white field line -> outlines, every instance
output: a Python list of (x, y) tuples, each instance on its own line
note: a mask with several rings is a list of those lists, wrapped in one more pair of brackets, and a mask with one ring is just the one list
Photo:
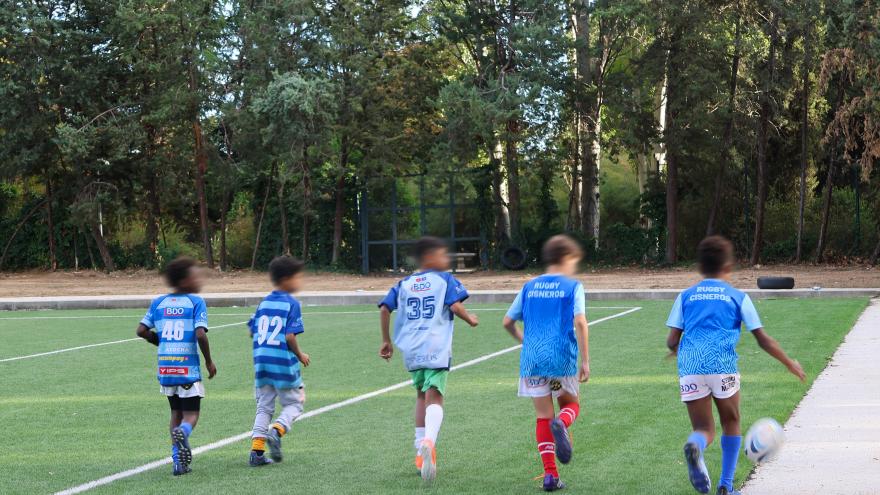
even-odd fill
[[(139, 336), (132, 338), (106, 342), (85, 345), (28, 355), (0, 359), (0, 363), (15, 361), (63, 353), (84, 349), (104, 346), (142, 340)], [(248, 322), (240, 322), (214, 326), (211, 326), (209, 330), (211, 330), (238, 325), (246, 324)]]
[[(11, 321), (28, 320), (83, 319), (129, 319), (142, 317), (142, 312), (135, 315), (98, 315), (90, 316), (86, 315), (64, 316), (38, 316), (16, 317), (0, 317), (0, 322), (8, 320)], [(378, 314), (375, 309), (368, 311), (330, 311), (304, 312), (303, 315), (337, 315), (360, 314)], [(214, 317), (237, 316), (249, 316), (249, 313), (210, 313), (209, 316)], [(588, 310), (593, 309), (629, 309), (633, 306), (588, 306)], [(490, 311), (506, 311), (506, 308), (474, 308), (468, 310), (473, 312)]]
[[(0, 363), (15, 361), (57, 354), (79, 350), (142, 340), (138, 337), (125, 339), (91, 344), (27, 355), (0, 359)], [(302, 314), (307, 315), (330, 315), (353, 314), (373, 314), (377, 311), (357, 311), (355, 312), (307, 312)], [(216, 329), (238, 325), (246, 324), (248, 321), (242, 322), (212, 326), (209, 329)], [(506, 311), (506, 309), (500, 308), (476, 308), (469, 311)], [(641, 309), (641, 307), (636, 308), (628, 307), (599, 307), (595, 306), (591, 309)], [(84, 316), (72, 316), (68, 317), (33, 317), (33, 319), (76, 318), (91, 318)], [(128, 316), (106, 315), (97, 317), (110, 318), (133, 318), (137, 316)], [(212, 316), (249, 316), (246, 314), (216, 314)], [(5, 318), (10, 320), (15, 318)]]
[[(166, 465), (171, 463), (170, 457), (166, 457), (140, 466), (57, 492), (53, 495), (74, 495), (83, 492)], [(325, 413), (403, 388), (410, 386), (412, 381), (408, 380), (312, 410), (301, 415), (294, 421), (299, 421)], [(237, 435), (233, 436), (193, 449), (194, 455), (217, 449), (246, 439), (251, 437), (251, 430)], [(513, 351), (520, 349), (522, 345), (516, 345), (465, 362), (452, 367), (450, 371), (455, 371), (472, 366)], [(594, 325), (638, 311), (642, 307), (633, 307), (625, 311), (592, 321), (589, 325)]]

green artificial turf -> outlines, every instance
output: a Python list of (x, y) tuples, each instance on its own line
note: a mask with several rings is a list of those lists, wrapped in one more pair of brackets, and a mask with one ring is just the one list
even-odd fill
[[(298, 422), (285, 440), (286, 459), (282, 464), (256, 469), (247, 467), (248, 442), (242, 441), (198, 455), (190, 475), (173, 479), (168, 465), (94, 489), (90, 493), (184, 494), (269, 493), (411, 493), (416, 490), (434, 493), (537, 493), (541, 468), (534, 441), (534, 418), (530, 401), (516, 397), (518, 352), (511, 352), (457, 371), (450, 376), (443, 428), (438, 444), (438, 478), (431, 488), (424, 488), (412, 464), (412, 388), (405, 387)], [(49, 494), (168, 456), (168, 407), (155, 379), (155, 347), (139, 340), (1, 363), (0, 406), (0, 494)], [(680, 449), (690, 430), (685, 410), (679, 401), (675, 363), (665, 359), (665, 321), (671, 301), (594, 302), (588, 316), (594, 321), (626, 310), (596, 306), (642, 306), (642, 310), (595, 325), (591, 330), (592, 379), (582, 390), (582, 414), (572, 430), (576, 454), (571, 464), (560, 468), (561, 475), (574, 493), (692, 493)], [(807, 369), (808, 384), (799, 384), (784, 368), (759, 350), (750, 336), (744, 335), (740, 346), (744, 429), (760, 416), (786, 420), (867, 303), (865, 299), (756, 300), (765, 327)], [(372, 306), (305, 308), (306, 333), (299, 340), (314, 362), (305, 372), (308, 411), (407, 380), (398, 354), (390, 364), (378, 359), (378, 316)], [(141, 311), (0, 312), (0, 359), (133, 337)], [(248, 431), (254, 418), (251, 349), (245, 325), (234, 325), (208, 333), (219, 374), (208, 384), (201, 419), (190, 441), (196, 447)], [(475, 329), (457, 324), (454, 361), (459, 364), (515, 344), (501, 327), (502, 305), (469, 305), (480, 312), (481, 326)], [(212, 327), (246, 321), (248, 308), (209, 308)], [(717, 478), (721, 451), (715, 444), (707, 450), (707, 464)], [(742, 456), (736, 482), (742, 482), (752, 467)], [(84, 316), (88, 318), (12, 319), (36, 316)]]

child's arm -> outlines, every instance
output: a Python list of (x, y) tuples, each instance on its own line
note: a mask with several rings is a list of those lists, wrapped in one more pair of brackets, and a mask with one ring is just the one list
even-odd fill
[(503, 322), (503, 327), (510, 333), (512, 337), (520, 343), (522, 343), (524, 338), (522, 331), (518, 327), (515, 320), (509, 316), (505, 315)]
[(589, 336), (588, 323), (584, 314), (582, 313), (575, 316), (575, 328), (577, 341), (581, 356), (581, 365), (579, 373), (579, 381), (584, 382), (588, 381), (590, 376), (590, 364), (588, 336)]
[(667, 337), (666, 345), (670, 352), (667, 356), (669, 358), (676, 357), (678, 349), (683, 331), (681, 328), (670, 327), (670, 331)]
[(300, 350), (297, 339), (295, 334), (291, 332), (291, 333), (286, 334), (285, 339), (287, 343), (288, 347), (294, 354), (303, 366), (304, 367), (308, 367), (310, 363), (310, 356)]
[(391, 311), (384, 303), (380, 308), (380, 325), (382, 338), (382, 342), (379, 353), (380, 357), (388, 361), (393, 357), (393, 347), (390, 335), (390, 329)]
[(805, 379), (805, 374), (802, 367), (799, 362), (790, 358), (784, 351), (775, 339), (767, 334), (761, 327), (751, 332), (755, 337), (760, 348), (786, 366), (788, 370), (803, 382)]
[(479, 322), (477, 315), (468, 312), (465, 308), (461, 301), (451, 304), (450, 309), (452, 313), (462, 319), (472, 327), (476, 327)]
[(154, 345), (158, 347), (160, 343), (160, 340), (158, 334), (152, 331), (152, 330), (142, 323), (136, 328), (136, 335), (141, 338)]
[(198, 327), (196, 330), (196, 335), (199, 347), (205, 359), (205, 364), (209, 374), (209, 379), (212, 379), (216, 375), (217, 371), (216, 367), (211, 357), (210, 349), (205, 327)]

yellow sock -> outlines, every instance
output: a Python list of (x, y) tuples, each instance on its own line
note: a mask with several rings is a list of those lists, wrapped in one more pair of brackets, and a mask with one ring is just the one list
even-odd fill
[(282, 437), (286, 434), (286, 430), (285, 429), (282, 425), (278, 423), (275, 423), (271, 426), (274, 428), (278, 431), (279, 436)]
[(257, 451), (265, 451), (265, 438), (258, 437), (254, 437), (252, 441), (252, 450)]

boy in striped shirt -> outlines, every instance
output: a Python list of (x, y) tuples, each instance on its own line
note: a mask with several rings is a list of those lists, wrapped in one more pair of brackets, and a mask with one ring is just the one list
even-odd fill
[[(300, 350), (296, 336), (304, 331), (300, 304), (291, 294), (301, 290), (304, 262), (286, 256), (274, 258), (268, 268), (275, 290), (263, 299), (249, 323), (252, 338), (255, 373), (255, 397), (257, 405), (256, 416), (253, 428), (249, 465), (256, 467), (282, 461), (281, 439), (290, 429), (295, 419), (302, 414), (305, 396), (300, 366), (307, 367), (310, 363), (309, 355)], [(283, 409), (273, 423), (276, 398)], [(268, 444), (271, 458), (266, 458), (265, 451)]]

